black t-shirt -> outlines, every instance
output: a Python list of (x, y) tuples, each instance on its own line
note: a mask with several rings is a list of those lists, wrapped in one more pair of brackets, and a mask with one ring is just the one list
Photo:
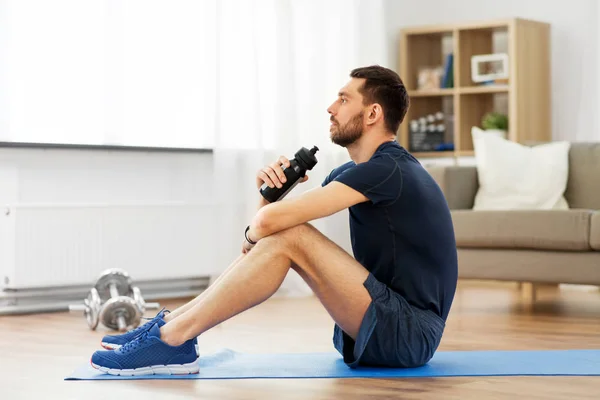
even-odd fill
[(381, 144), (369, 161), (357, 164), (351, 161), (333, 170), (323, 182), (322, 187), (336, 180), (364, 194), (370, 201), (360, 203), (349, 208), (351, 242), (355, 259), (374, 275), (377, 279), (405, 298), (412, 306), (433, 311), (446, 321), (455, 292), (457, 281), (457, 253), (453, 226), (449, 207), (440, 188), (431, 176), (413, 156), (395, 141)]

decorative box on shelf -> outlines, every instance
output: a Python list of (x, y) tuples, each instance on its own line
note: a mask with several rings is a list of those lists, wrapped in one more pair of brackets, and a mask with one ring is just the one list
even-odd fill
[(451, 144), (447, 140), (446, 124), (443, 112), (438, 112), (424, 116), (410, 121), (410, 137), (409, 150), (412, 152), (429, 152), (447, 150)]

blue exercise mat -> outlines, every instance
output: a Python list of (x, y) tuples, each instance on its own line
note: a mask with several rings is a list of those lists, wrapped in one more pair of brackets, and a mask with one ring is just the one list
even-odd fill
[(340, 355), (336, 352), (318, 353), (262, 354), (247, 354), (225, 349), (212, 354), (200, 355), (200, 373), (191, 375), (154, 375), (134, 377), (124, 377), (105, 374), (93, 368), (89, 363), (74, 371), (66, 380), (180, 379), (236, 379), (259, 378), (395, 378), (473, 376), (564, 375), (583, 376), (600, 375), (600, 350), (545, 350), (523, 351), (438, 351), (426, 366), (411, 369), (362, 367), (351, 369), (345, 365)]

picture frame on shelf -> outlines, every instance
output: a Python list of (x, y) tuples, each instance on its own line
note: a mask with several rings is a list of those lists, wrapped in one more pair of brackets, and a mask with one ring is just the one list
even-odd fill
[(507, 80), (509, 77), (509, 63), (508, 54), (504, 53), (495, 53), (491, 54), (475, 55), (471, 57), (471, 77), (473, 82), (478, 83), (482, 83), (501, 80)]

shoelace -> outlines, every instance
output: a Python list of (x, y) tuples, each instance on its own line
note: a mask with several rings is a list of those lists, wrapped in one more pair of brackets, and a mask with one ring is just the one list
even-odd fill
[[(132, 334), (134, 334), (140, 332), (140, 331), (148, 329), (148, 327), (143, 324), (138, 327), (127, 333)], [(152, 320), (155, 318), (142, 317), (143, 320)]]
[(147, 329), (146, 331), (141, 334), (131, 341), (130, 341), (121, 347), (121, 351), (124, 355), (136, 349), (147, 337), (150, 329)]
[[(132, 334), (141, 333), (141, 331), (145, 331), (149, 329), (152, 325), (150, 323), (149, 326), (144, 326), (144, 324), (141, 324), (141, 325), (129, 332), (127, 333)], [(165, 311), (165, 307), (154, 317), (142, 317), (141, 319), (143, 320), (152, 321), (160, 317), (160, 315)]]

